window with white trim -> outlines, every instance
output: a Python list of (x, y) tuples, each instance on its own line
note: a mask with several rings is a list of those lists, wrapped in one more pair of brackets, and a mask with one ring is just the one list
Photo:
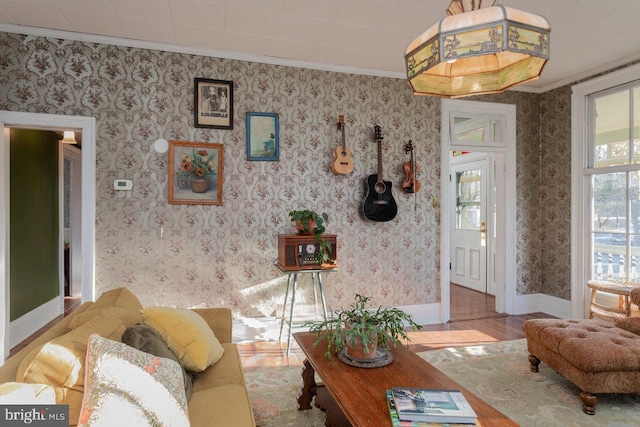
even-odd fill
[(592, 257), (591, 277), (599, 279), (640, 280), (640, 194), (639, 186), (640, 178), (640, 80), (589, 95), (587, 103), (587, 137), (588, 145), (586, 175), (591, 177), (591, 221), (590, 226)]

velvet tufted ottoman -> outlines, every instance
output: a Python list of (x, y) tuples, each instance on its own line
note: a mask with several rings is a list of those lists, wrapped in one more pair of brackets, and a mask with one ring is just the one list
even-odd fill
[(535, 319), (524, 322), (523, 327), (527, 340), (531, 370), (538, 373), (538, 364), (542, 361), (581, 389), (580, 397), (583, 403), (583, 412), (593, 416), (597, 402), (596, 393), (623, 393), (640, 394), (640, 318), (624, 318), (613, 323), (595, 319), (568, 320), (558, 319)]

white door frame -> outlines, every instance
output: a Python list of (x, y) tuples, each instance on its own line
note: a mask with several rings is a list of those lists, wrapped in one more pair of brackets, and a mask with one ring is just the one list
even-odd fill
[[(82, 227), (82, 302), (94, 300), (95, 263), (95, 118), (91, 117), (58, 115), (4, 111), (0, 111), (0, 127), (4, 130), (0, 135), (0, 211), (0, 296), (0, 304), (3, 308), (4, 316), (0, 322), (0, 366), (9, 355), (10, 347), (10, 326), (9, 303), (10, 299), (9, 270), (9, 199), (10, 183), (9, 160), (9, 128), (19, 128), (53, 130), (68, 130), (73, 129), (82, 131), (83, 146), (82, 151), (82, 184), (83, 188), (81, 229)], [(60, 302), (63, 306), (63, 297)]]
[(69, 270), (70, 296), (81, 296), (82, 270), (81, 262), (82, 260), (82, 254), (81, 250), (82, 244), (81, 235), (82, 205), (82, 151), (76, 145), (70, 144), (64, 144), (63, 149), (64, 153), (63, 157), (70, 160), (70, 171), (69, 182), (70, 186), (69, 203), (69, 224), (70, 228), (69, 237), (70, 242), (69, 261)]
[[(508, 314), (515, 314), (516, 283), (516, 105), (463, 100), (441, 99), (441, 201), (440, 205), (441, 233), (440, 261), (441, 269), (441, 322), (447, 322), (450, 318), (450, 225), (452, 214), (449, 188), (450, 162), (449, 153), (452, 149), (477, 152), (493, 152), (496, 156), (496, 173), (495, 177), (496, 187), (496, 242), (495, 255), (496, 311)], [(504, 134), (502, 143), (489, 146), (469, 142), (452, 140), (451, 118), (453, 114), (463, 114), (503, 116), (505, 120)]]

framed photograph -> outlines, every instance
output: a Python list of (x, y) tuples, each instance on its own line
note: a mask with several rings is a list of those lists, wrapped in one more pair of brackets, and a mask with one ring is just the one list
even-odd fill
[(279, 157), (279, 117), (277, 113), (267, 113), (249, 112), (246, 118), (247, 146), (247, 159), (254, 161), (276, 161)]
[(222, 205), (223, 173), (223, 145), (215, 143), (206, 143), (179, 141), (169, 141), (168, 191), (168, 204), (177, 204)]
[(196, 128), (208, 128), (233, 129), (233, 81), (228, 81), (198, 78), (194, 78), (194, 124)]

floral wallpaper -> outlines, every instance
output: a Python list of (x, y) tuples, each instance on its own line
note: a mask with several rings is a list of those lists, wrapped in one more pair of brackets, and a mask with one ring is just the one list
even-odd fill
[(571, 88), (567, 86), (541, 94), (541, 130), (540, 153), (541, 174), (540, 195), (541, 245), (541, 292), (567, 300), (571, 300), (571, 271), (570, 267), (571, 241), (571, 224), (570, 220), (571, 200)]
[[(283, 299), (286, 280), (273, 263), (277, 255), (276, 234), (295, 232), (286, 215), (292, 210), (309, 208), (328, 214), (327, 232), (338, 234), (338, 271), (324, 276), (325, 293), (330, 310), (350, 303), (355, 292), (372, 296), (373, 304), (400, 305), (439, 303), (439, 208), (432, 208), (431, 198), (440, 196), (440, 99), (414, 96), (404, 80), (303, 69), (184, 54), (12, 34), (0, 33), (0, 109), (96, 117), (97, 126), (96, 157), (96, 294), (118, 286), (127, 286), (147, 305), (225, 305), (246, 316), (272, 315)], [(570, 180), (566, 181), (564, 158), (555, 159), (556, 152), (540, 142), (562, 125), (559, 118), (541, 128), (540, 116), (548, 111), (540, 106), (541, 96), (517, 91), (477, 98), (484, 101), (512, 103), (517, 105), (517, 219), (518, 223), (517, 294), (542, 292), (545, 288), (542, 265), (565, 269), (548, 276), (569, 275), (569, 252), (549, 247), (543, 260), (541, 252), (541, 227), (568, 228), (568, 196), (557, 188), (570, 188)], [(224, 145), (223, 206), (173, 205), (167, 204), (167, 155), (155, 152), (153, 142), (157, 139), (220, 143)], [(197, 77), (234, 81), (234, 130), (201, 129), (193, 127), (193, 80)], [(374, 123), (381, 126), (383, 134), (383, 177), (391, 182), (399, 211), (395, 219), (385, 223), (365, 221), (358, 212), (365, 195), (363, 180), (377, 170), (377, 149), (372, 137)], [(249, 112), (276, 112), (280, 123), (280, 157), (278, 162), (247, 161), (245, 115)], [(342, 141), (337, 125), (338, 115), (344, 115), (346, 139), (355, 167), (351, 175), (335, 175), (330, 171), (334, 150)], [(421, 187), (415, 198), (400, 191), (406, 154), (403, 146), (413, 140)], [(132, 179), (133, 191), (116, 193), (111, 186), (115, 178)], [(559, 281), (549, 292), (566, 299), (570, 284)], [(541, 186), (541, 175), (562, 179), (554, 190)], [(559, 206), (541, 208), (540, 200), (551, 200)], [(311, 300), (308, 285), (299, 296)], [(541, 172), (540, 156), (550, 161)], [(554, 96), (549, 96), (545, 105), (554, 105)], [(556, 217), (553, 221), (541, 220), (542, 215)]]

